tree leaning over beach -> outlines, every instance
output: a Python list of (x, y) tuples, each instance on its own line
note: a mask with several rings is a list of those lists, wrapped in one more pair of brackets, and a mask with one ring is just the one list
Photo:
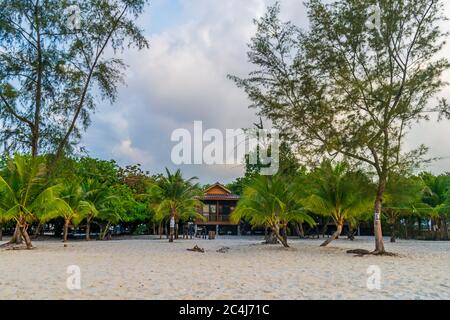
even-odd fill
[(437, 57), (445, 42), (446, 34), (441, 29), (441, 23), (446, 20), (443, 14), (444, 0), (359, 1), (339, 0), (327, 5), (320, 0), (307, 0), (306, 5), (310, 24), (307, 31), (301, 30), (292, 23), (282, 23), (279, 18), (279, 4), (269, 8), (267, 14), (256, 22), (257, 32), (250, 42), (248, 56), (250, 61), (256, 68), (246, 79), (230, 76), (238, 86), (244, 89), (260, 114), (272, 120), (276, 127), (291, 135), (292, 145), (296, 147), (303, 158), (317, 162), (317, 158), (340, 156), (352, 161), (354, 165), (363, 165), (377, 174), (377, 188), (374, 201), (375, 254), (385, 253), (381, 224), (381, 211), (387, 180), (391, 172), (418, 166), (423, 162), (427, 149), (425, 145), (408, 152), (404, 151), (404, 138), (413, 124), (421, 120), (428, 120), (433, 113), (442, 118), (450, 118), (450, 107), (444, 99), (432, 101), (446, 84), (442, 79), (442, 73), (450, 67), (448, 59)]

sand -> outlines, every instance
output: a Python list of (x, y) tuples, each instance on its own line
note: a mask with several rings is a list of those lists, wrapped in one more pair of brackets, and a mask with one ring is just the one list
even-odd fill
[[(341, 239), (334, 242), (327, 248), (319, 248), (320, 240), (291, 240), (292, 249), (285, 249), (277, 245), (262, 245), (259, 238), (230, 238), (213, 240), (180, 240), (173, 244), (157, 239), (139, 239), (115, 241), (69, 242), (67, 247), (56, 241), (40, 241), (34, 243), (37, 248), (31, 251), (0, 251), (0, 299), (450, 299), (450, 242), (400, 241), (394, 244), (385, 243), (389, 251), (401, 253), (401, 257), (354, 256), (347, 254), (345, 250), (359, 248), (372, 250), (374, 239), (367, 237), (352, 241)], [(66, 285), (67, 269), (71, 265), (78, 265), (81, 271), (81, 290), (69, 290)], [(379, 289), (368, 290), (368, 268), (373, 265), (378, 266), (381, 272)], [(185, 250), (195, 245), (206, 249), (205, 254)], [(228, 247), (224, 254), (216, 251), (223, 247)]]

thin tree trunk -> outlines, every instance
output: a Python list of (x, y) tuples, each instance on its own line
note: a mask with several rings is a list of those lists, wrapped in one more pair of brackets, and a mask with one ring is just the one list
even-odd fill
[(443, 215), (442, 217), (441, 215), (440, 228), (441, 229), (440, 232), (441, 233), (440, 236), (441, 240), (448, 240), (448, 230), (447, 219), (445, 215)]
[(280, 234), (280, 230), (279, 225), (275, 225), (277, 226), (274, 226), (273, 230), (277, 238), (282, 244), (285, 248), (288, 248), (289, 246), (287, 242), (287, 237), (283, 236)]
[(118, 26), (120, 21), (128, 9), (128, 5), (126, 5), (117, 19), (114, 21), (113, 26), (110, 30), (105, 40), (97, 52), (97, 53), (92, 64), (91, 64), (87, 78), (82, 90), (80, 100), (77, 104), (75, 112), (70, 125), (68, 129), (63, 138), (59, 144), (57, 148), (55, 159), (53, 165), (59, 161), (62, 157), (66, 146), (75, 128), (76, 124), (84, 106), (86, 97), (93, 77), (100, 58), (108, 44), (113, 34), (116, 30)]
[(300, 233), (300, 236), (301, 238), (305, 238), (305, 234), (304, 232), (303, 225), (304, 224), (300, 223), (298, 225)]
[(100, 240), (102, 240), (103, 241), (106, 237), (109, 231), (109, 229), (111, 225), (109, 222), (104, 226), (104, 227), (100, 233)]
[(302, 224), (300, 223), (295, 223), (294, 226), (295, 231), (297, 236), (301, 239), (305, 238), (304, 230)]
[(91, 222), (89, 218), (87, 218), (86, 225), (86, 241), (90, 241), (91, 240), (90, 237)]
[(39, 236), (43, 227), (43, 225), (40, 221), (33, 235), (33, 239), (37, 239)]
[(159, 236), (161, 240), (162, 238), (162, 236), (163, 230), (161, 222), (160, 221), (158, 228)]
[(390, 241), (391, 243), (395, 243), (396, 242), (395, 227), (395, 222), (392, 222), (390, 228), (391, 226), (391, 234)]
[(375, 249), (374, 253), (381, 254), (386, 253), (384, 246), (382, 230), (381, 219), (381, 213), (383, 197), (386, 183), (386, 178), (380, 177), (374, 208), (374, 222), (375, 244)]
[(343, 227), (343, 223), (339, 223), (336, 225), (337, 229), (336, 231), (333, 235), (320, 245), (321, 247), (325, 247), (326, 246), (330, 243), (337, 238), (338, 238), (342, 231)]
[(3, 241), (3, 223), (0, 223), (0, 241)]
[(27, 231), (27, 226), (25, 221), (21, 221), (23, 222), (19, 225), (19, 230), (21, 237), (23, 237), (24, 240), (26, 245), (27, 249), (31, 249), (33, 248), (31, 240)]
[(354, 241), (355, 237), (355, 232), (356, 234), (355, 228), (354, 228), (349, 224), (348, 238), (349, 239), (352, 241)]
[(69, 219), (65, 219), (63, 233), (63, 241), (64, 243), (67, 242), (68, 238), (68, 230), (70, 221)]
[(42, 94), (43, 64), (42, 49), (41, 44), (40, 15), (39, 11), (39, 7), (40, 6), (36, 5), (34, 14), (36, 19), (36, 38), (37, 60), (37, 69), (36, 67), (37, 75), (36, 83), (35, 100), (34, 121), (31, 134), (31, 141), (32, 157), (35, 158), (38, 154), (39, 142), (41, 115)]
[(281, 234), (283, 238), (285, 243), (287, 244), (288, 236), (287, 224), (286, 226), (285, 224), (281, 230), (282, 232)]
[(175, 220), (175, 209), (172, 208), (171, 210), (170, 219), (170, 227), (169, 242), (174, 242)]
[(278, 240), (276, 235), (274, 231), (273, 233), (273, 228), (270, 228), (270, 231), (268, 227), (266, 229), (265, 239), (265, 243), (268, 244), (278, 244)]
[(18, 244), (18, 245), (22, 244), (23, 240), (22, 241), (22, 236), (20, 232), (20, 230), (19, 223), (16, 223), (16, 225), (14, 233), (12, 238), (9, 242), (9, 244)]
[[(321, 232), (320, 233), (324, 239), (325, 236), (326, 231), (327, 232), (329, 221), (330, 223), (330, 217), (328, 217), (322, 228)], [(322, 217), (322, 221), (323, 223), (323, 219)]]

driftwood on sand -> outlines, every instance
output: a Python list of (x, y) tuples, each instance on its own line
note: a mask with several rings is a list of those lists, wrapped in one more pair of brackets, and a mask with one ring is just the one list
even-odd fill
[(371, 252), (367, 250), (363, 249), (355, 249), (351, 250), (348, 250), (347, 253), (349, 254), (353, 254), (356, 256), (361, 257), (367, 255), (373, 255), (378, 256), (376, 255), (389, 256), (398, 257), (399, 255), (395, 253), (385, 252), (383, 253)]
[(204, 253), (205, 251), (204, 249), (199, 247), (196, 245), (191, 249), (186, 249), (189, 251), (198, 252), (200, 253)]

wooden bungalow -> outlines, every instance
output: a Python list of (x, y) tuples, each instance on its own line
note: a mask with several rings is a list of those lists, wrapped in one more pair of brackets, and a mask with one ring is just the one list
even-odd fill
[(220, 235), (240, 235), (240, 228), (239, 224), (233, 224), (230, 220), (230, 215), (235, 208), (240, 197), (234, 194), (224, 186), (218, 182), (205, 190), (203, 196), (199, 197), (203, 205), (200, 211), (204, 218), (204, 221), (200, 220), (196, 220), (196, 226), (197, 232), (214, 231)]

